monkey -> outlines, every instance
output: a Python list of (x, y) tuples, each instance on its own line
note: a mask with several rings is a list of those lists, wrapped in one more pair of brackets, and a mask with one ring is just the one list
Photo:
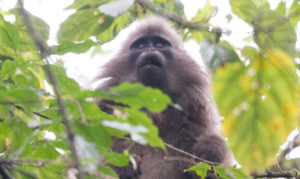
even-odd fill
[[(211, 74), (206, 70), (202, 69), (190, 55), (184, 50), (182, 40), (180, 36), (167, 20), (162, 17), (153, 15), (136, 21), (137, 27), (131, 32), (123, 43), (118, 53), (104, 67), (98, 78), (107, 80), (98, 88), (101, 90), (107, 90), (124, 82), (135, 83), (140, 83), (146, 86), (159, 89), (170, 97), (173, 103), (179, 105), (182, 109), (181, 111), (170, 104), (163, 112), (157, 114), (145, 111), (159, 130), (159, 135), (165, 143), (205, 160), (221, 164), (226, 164), (228, 153), (225, 143), (220, 131), (220, 123), (217, 110), (210, 87), (211, 85)], [(185, 159), (195, 160), (191, 157), (179, 151), (171, 148), (167, 148), (167, 152), (153, 147), (136, 144), (130, 148), (129, 152), (134, 155), (138, 165), (138, 169), (134, 170), (130, 164), (125, 167), (114, 167), (121, 179), (141, 178), (142, 179), (187, 179), (200, 178), (192, 172), (185, 172), (192, 164)], [(117, 139), (112, 148), (115, 152), (122, 152), (130, 146), (124, 139)], [(96, 103), (105, 112), (112, 113), (112, 109), (107, 106), (115, 103), (104, 100), (100, 100)]]

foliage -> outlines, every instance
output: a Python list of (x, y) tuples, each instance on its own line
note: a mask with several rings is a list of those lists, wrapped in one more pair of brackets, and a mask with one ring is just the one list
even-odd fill
[[(223, 117), (223, 133), (228, 139), (228, 145), (242, 168), (223, 166), (211, 166), (201, 162), (186, 171), (194, 171), (204, 179), (207, 170), (213, 170), (222, 178), (247, 178), (252, 173), (262, 172), (267, 168), (273, 169), (276, 162), (276, 155), (281, 156), (284, 151), (278, 155), (279, 147), (286, 141), (287, 137), (298, 125), (299, 78), (296, 60), (299, 55), (295, 48), (297, 36), (295, 29), (300, 17), (300, 5), (297, 0), (289, 7), (282, 1), (275, 10), (270, 9), (269, 3), (265, 0), (229, 0), (233, 13), (252, 27), (253, 32), (248, 39), (256, 45), (235, 48), (235, 44), (222, 40), (223, 30), (210, 26), (210, 18), (216, 14), (216, 10), (208, 1), (205, 7), (199, 10), (196, 16), (188, 24), (183, 12), (183, 4), (178, 0), (156, 0), (150, 5), (144, 1), (122, 0), (115, 1), (103, 0), (76, 0), (68, 8), (77, 10), (61, 26), (58, 35), (59, 45), (45, 48), (49, 50), (46, 59), (41, 59), (41, 50), (36, 46), (22, 14), (17, 7), (7, 12), (0, 12), (0, 175), (17, 178), (62, 178), (73, 173), (70, 167), (76, 164), (76, 155), (87, 178), (108, 177), (118, 178), (111, 165), (124, 166), (130, 162), (135, 166), (135, 159), (126, 150), (122, 153), (111, 152), (113, 138), (129, 135), (133, 141), (165, 149), (163, 142), (158, 136), (158, 131), (149, 118), (139, 109), (146, 108), (153, 112), (163, 111), (171, 102), (170, 98), (157, 90), (137, 84), (122, 84), (107, 92), (82, 89), (76, 81), (68, 77), (59, 60), (51, 65), (47, 62), (52, 55), (63, 55), (67, 53), (83, 53), (94, 47), (113, 40), (116, 35), (133, 21), (150, 13), (156, 13), (168, 17), (180, 28), (183, 38), (199, 41), (199, 50), (204, 60), (214, 73), (214, 94), (220, 113)], [(108, 99), (127, 105), (118, 107), (118, 113), (111, 115), (101, 112), (93, 101), (94, 98)], [(45, 43), (49, 37), (49, 26), (41, 19), (29, 14), (38, 37)], [(290, 162), (285, 160), (284, 156), (278, 159), (283, 169), (296, 169)], [(16, 19), (13, 23), (5, 20), (5, 15), (14, 15)], [(56, 84), (51, 79), (48, 67), (54, 73)], [(60, 105), (60, 97), (65, 104), (65, 108)], [(72, 142), (75, 146), (76, 154), (72, 149)], [(300, 172), (294, 172), (295, 177)], [(68, 116), (63, 115), (64, 110)]]

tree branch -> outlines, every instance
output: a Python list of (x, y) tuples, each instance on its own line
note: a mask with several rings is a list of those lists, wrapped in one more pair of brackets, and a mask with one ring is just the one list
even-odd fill
[(281, 172), (267, 170), (267, 173), (265, 174), (253, 174), (251, 175), (255, 178), (265, 178), (263, 177), (268, 178), (298, 178), (300, 175), (298, 170), (294, 169), (293, 169), (289, 171), (279, 171)]
[[(274, 167), (280, 168), (280, 167), (284, 165), (284, 163), (286, 160), (286, 155), (288, 154), (295, 148), (299, 145), (299, 141), (300, 137), (299, 131), (298, 133), (292, 140), (292, 141), (287, 142), (287, 147), (281, 151), (280, 152), (278, 157), (277, 162), (278, 167), (276, 166)], [(295, 159), (292, 161), (296, 162), (293, 164), (295, 164), (295, 168), (298, 168), (298, 165)]]
[(25, 25), (27, 26), (28, 30), (32, 37), (35, 43), (35, 44), (39, 50), (41, 58), (45, 60), (45, 64), (47, 76), (48, 76), (49, 80), (53, 87), (55, 92), (59, 108), (60, 111), (62, 115), (62, 121), (64, 125), (66, 133), (67, 133), (67, 141), (74, 159), (75, 163), (75, 167), (78, 171), (78, 175), (79, 179), (83, 179), (84, 177), (80, 164), (80, 163), (75, 144), (75, 138), (70, 125), (68, 116), (65, 103), (61, 96), (61, 95), (55, 76), (50, 64), (46, 58), (48, 54), (47, 51), (46, 47), (44, 43), (38, 35), (38, 34), (34, 28), (31, 20), (23, 6), (22, 0), (18, 0), (18, 2), (20, 6), (20, 11), (23, 17)]
[(21, 173), (21, 174), (25, 175), (29, 178), (36, 178), (36, 176), (32, 175), (32, 174), (21, 169), (14, 165), (24, 165), (26, 162), (26, 165), (31, 166), (43, 168), (47, 164), (54, 164), (63, 162), (59, 160), (53, 161), (53, 160), (35, 159), (13, 159), (1, 158), (0, 156), (0, 178), (3, 177), (2, 179), (14, 179), (14, 177), (10, 175), (9, 171), (7, 170), (12, 169), (14, 169)]
[[(288, 16), (284, 17), (280, 17), (279, 19), (272, 23), (268, 25), (264, 26), (258, 26), (256, 27), (256, 31), (263, 32), (267, 33), (275, 29), (275, 28), (280, 26), (291, 19), (292, 18), (300, 15), (300, 10), (296, 10), (298, 11), (295, 11), (289, 14)], [(254, 18), (253, 22), (255, 22), (260, 18), (262, 17), (260, 16), (258, 16), (256, 21)], [(254, 23), (253, 23), (254, 25), (256, 24)]]
[(0, 158), (0, 165), (24, 165), (24, 163), (28, 163), (35, 164), (40, 167), (44, 167), (46, 163), (47, 164), (54, 164), (62, 162), (59, 160), (54, 161), (54, 160), (37, 159), (30, 159), (26, 158), (12, 159), (4, 158)]
[(0, 161), (0, 177), (3, 179), (14, 179), (14, 176), (13, 178), (7, 170), (6, 166), (2, 164), (1, 163)]
[(194, 29), (202, 31), (206, 31), (211, 33), (224, 34), (229, 34), (231, 33), (227, 30), (223, 30), (220, 28), (213, 28), (202, 26), (197, 22), (190, 22), (186, 20), (174, 13), (172, 13), (166, 12), (152, 5), (149, 1), (145, 0), (137, 0), (137, 3), (141, 5), (143, 7), (145, 7), (149, 9), (155, 13), (167, 18), (186, 28)]

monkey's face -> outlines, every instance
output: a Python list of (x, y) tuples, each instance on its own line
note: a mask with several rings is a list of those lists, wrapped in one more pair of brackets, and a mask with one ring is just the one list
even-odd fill
[(171, 58), (172, 52), (171, 54), (172, 47), (170, 42), (163, 38), (159, 36), (148, 36), (142, 37), (133, 42), (130, 47), (130, 57), (129, 59), (132, 65), (134, 65), (137, 79), (136, 80), (147, 86), (150, 86), (158, 88), (162, 88), (167, 82), (167, 75), (166, 68), (168, 63)]

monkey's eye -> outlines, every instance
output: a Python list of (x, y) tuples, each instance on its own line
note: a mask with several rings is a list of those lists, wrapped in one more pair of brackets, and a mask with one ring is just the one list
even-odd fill
[(143, 44), (138, 44), (138, 48), (141, 49), (145, 48), (145, 45)]
[(160, 48), (164, 47), (164, 44), (161, 42), (156, 42), (155, 46), (158, 48)]
[(137, 39), (135, 42), (134, 41), (130, 47), (130, 49), (136, 49), (136, 50), (140, 49), (141, 50), (146, 48), (148, 43), (147, 39), (143, 38), (139, 38), (141, 39)]
[(171, 47), (171, 46), (170, 42), (159, 36), (154, 36), (152, 39), (153, 44), (155, 47), (156, 48), (160, 48)]

